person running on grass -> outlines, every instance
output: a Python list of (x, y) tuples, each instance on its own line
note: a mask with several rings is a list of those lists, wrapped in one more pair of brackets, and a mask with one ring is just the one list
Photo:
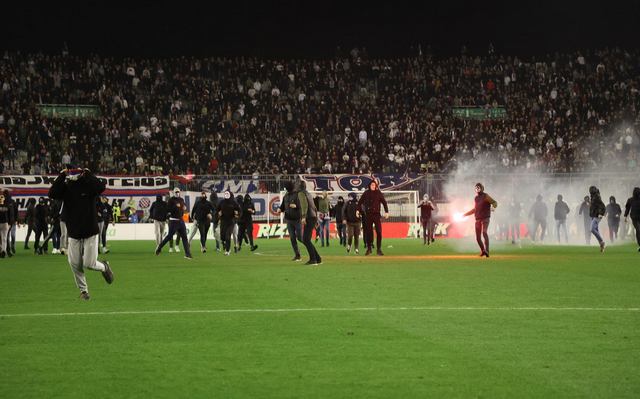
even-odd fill
[(637, 244), (639, 245), (638, 252), (640, 252), (640, 187), (634, 187), (632, 197), (629, 198), (626, 203), (624, 217), (625, 217), (625, 221), (627, 224), (630, 216), (635, 230)]
[(601, 254), (605, 249), (605, 243), (599, 231), (599, 224), (604, 215), (606, 211), (606, 207), (601, 198), (599, 190), (594, 186), (589, 187), (590, 199), (590, 204), (589, 215), (591, 218), (591, 225), (590, 232), (595, 236), (599, 243)]
[(184, 200), (180, 196), (180, 189), (176, 187), (174, 190), (174, 196), (170, 199), (169, 199), (167, 207), (169, 215), (169, 230), (167, 235), (157, 247), (154, 254), (159, 255), (162, 249), (165, 245), (173, 240), (174, 234), (177, 234), (179, 238), (181, 238), (185, 252), (185, 259), (192, 259), (190, 248), (186, 231), (186, 226), (183, 217), (186, 207)]
[(476, 195), (474, 208), (463, 215), (468, 216), (474, 214), (475, 218), (475, 227), (476, 239), (481, 251), (480, 256), (484, 256), (489, 257), (489, 242), (488, 229), (490, 221), (491, 213), (497, 206), (497, 202), (489, 195), (484, 190), (484, 186), (480, 183), (476, 183), (475, 187)]
[(97, 178), (89, 169), (63, 169), (52, 185), (48, 193), (50, 198), (63, 201), (62, 210), (66, 223), (68, 238), (68, 260), (74, 275), (76, 284), (80, 291), (80, 298), (84, 300), (90, 300), (89, 292), (84, 270), (89, 269), (101, 272), (103, 277), (109, 285), (115, 279), (108, 261), (98, 261), (99, 231), (96, 204), (98, 197), (106, 188), (105, 183)]

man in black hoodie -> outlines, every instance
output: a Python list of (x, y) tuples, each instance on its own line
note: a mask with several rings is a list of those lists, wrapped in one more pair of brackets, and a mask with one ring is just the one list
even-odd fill
[(585, 243), (590, 246), (591, 234), (591, 219), (589, 215), (589, 210), (591, 205), (589, 196), (585, 196), (581, 204), (579, 209), (578, 214), (583, 216), (583, 228), (585, 239)]
[(591, 206), (590, 204), (589, 215), (591, 218), (591, 233), (595, 236), (599, 243), (601, 254), (605, 249), (605, 243), (600, 234), (599, 229), (599, 223), (606, 211), (606, 207), (601, 199), (599, 190), (595, 186), (591, 186), (589, 189)]
[(16, 254), (15, 246), (17, 225), (18, 223), (18, 205), (16, 201), (12, 199), (9, 189), (5, 189), (5, 200), (8, 206), (12, 211), (9, 215), (8, 229), (9, 229), (7, 236), (7, 253), (12, 255)]
[(255, 251), (258, 247), (257, 245), (254, 245), (253, 232), (253, 216), (256, 212), (255, 207), (251, 198), (247, 193), (243, 199), (241, 221), (239, 233), (240, 240), (239, 244), (239, 248), (243, 247), (242, 246), (243, 239), (249, 241), (251, 251)]
[(283, 183), (286, 193), (283, 197), (279, 208), (279, 212), (284, 214), (284, 220), (287, 226), (287, 229), (294, 255), (293, 261), (300, 261), (301, 257), (297, 241), (302, 241), (301, 216), (301, 207), (297, 192), (294, 188), (294, 183), (291, 181), (287, 181)]
[[(213, 217), (214, 209), (212, 205), (208, 200), (206, 192), (203, 191), (200, 198), (195, 203), (193, 207), (191, 216), (194, 221), (194, 226), (197, 226), (200, 235), (201, 249), (201, 253), (206, 253), (206, 241), (208, 232), (210, 228)], [(189, 240), (194, 236), (191, 233)], [(196, 230), (193, 226), (192, 229)]]
[(0, 258), (4, 258), (6, 255), (11, 256), (11, 252), (7, 250), (7, 242), (9, 227), (9, 222), (13, 208), (9, 206), (3, 191), (0, 191)]
[(27, 202), (26, 212), (25, 217), (25, 223), (27, 226), (27, 233), (25, 239), (24, 249), (26, 250), (30, 249), (28, 245), (29, 240), (32, 233), (33, 232), (35, 236), (36, 226), (36, 201), (34, 198), (30, 198)]
[(563, 195), (558, 194), (554, 209), (554, 218), (556, 222), (556, 230), (558, 243), (561, 243), (561, 230), (563, 231), (566, 243), (568, 243), (568, 234), (566, 224), (567, 215), (570, 213), (570, 209), (567, 203), (563, 201)]
[(210, 196), (209, 200), (211, 204), (213, 211), (212, 228), (214, 232), (214, 236), (216, 245), (216, 251), (219, 252), (220, 250), (220, 240), (221, 242), (218, 226), (219, 222), (219, 218), (217, 210), (218, 210), (218, 204), (219, 202), (217, 194), (214, 190)]
[(49, 193), (50, 198), (63, 201), (62, 211), (66, 220), (68, 236), (68, 259), (74, 274), (76, 283), (81, 293), (80, 296), (84, 301), (90, 298), (84, 270), (85, 268), (101, 272), (105, 281), (110, 285), (113, 281), (114, 277), (108, 261), (98, 261), (98, 226), (96, 208), (97, 197), (105, 190), (105, 183), (101, 181), (87, 169), (63, 169), (50, 188)]
[(167, 206), (169, 221), (169, 230), (167, 235), (157, 247), (155, 251), (156, 256), (160, 254), (163, 246), (172, 241), (175, 234), (177, 234), (182, 241), (185, 253), (184, 259), (192, 259), (190, 248), (186, 231), (186, 226), (183, 218), (185, 210), (187, 209), (184, 200), (180, 196), (180, 189), (176, 187), (174, 190), (174, 196), (169, 199)]
[(342, 222), (344, 222), (343, 211), (345, 204), (343, 196), (339, 196), (336, 204), (332, 209), (335, 214), (336, 223), (336, 227), (339, 239), (339, 244), (346, 247), (347, 243), (346, 230), (346, 224)]
[(536, 242), (537, 231), (540, 226), (540, 234), (539, 241), (543, 242), (545, 237), (547, 224), (548, 209), (545, 203), (542, 200), (543, 198), (541, 194), (537, 195), (535, 203), (532, 206), (529, 213), (529, 217), (533, 219), (533, 222), (530, 236), (531, 236), (532, 241)]
[(154, 228), (156, 244), (158, 246), (162, 241), (164, 234), (166, 226), (166, 221), (168, 212), (167, 207), (167, 203), (164, 199), (162, 195), (157, 195), (155, 200), (151, 206), (150, 211), (150, 217), (154, 222)]
[(618, 234), (622, 212), (620, 205), (616, 201), (615, 196), (610, 196), (610, 203), (606, 207), (605, 216), (607, 216), (609, 231), (610, 241), (613, 243), (618, 236)]
[(352, 192), (348, 194), (349, 199), (342, 209), (342, 217), (343, 223), (347, 229), (347, 253), (350, 253), (353, 241), (355, 254), (359, 254), (359, 239), (361, 228), (361, 214), (358, 203), (357, 194)]
[(231, 243), (233, 231), (236, 226), (236, 219), (240, 216), (241, 210), (240, 206), (234, 198), (230, 191), (225, 191), (223, 200), (218, 207), (218, 214), (220, 222), (221, 235), (221, 239), (223, 243), (225, 254), (227, 257), (230, 253)]
[(42, 255), (46, 251), (40, 247), (40, 239), (45, 237), (48, 232), (48, 226), (49, 208), (44, 197), (39, 197), (38, 204), (35, 208), (35, 223), (36, 227), (35, 231), (35, 235), (34, 254)]
[(632, 196), (627, 201), (625, 207), (625, 212), (624, 216), (627, 223), (630, 215), (635, 231), (637, 243), (639, 247), (637, 252), (640, 252), (640, 187), (634, 187)]

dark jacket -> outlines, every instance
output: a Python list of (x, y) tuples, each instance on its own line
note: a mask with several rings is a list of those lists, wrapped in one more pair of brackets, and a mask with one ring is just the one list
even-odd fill
[(344, 201), (340, 202), (339, 200), (333, 208), (333, 211), (335, 215), (336, 221), (336, 223), (340, 224), (344, 222), (343, 214), (343, 210), (346, 204)]
[(8, 223), (9, 221), (10, 216), (10, 212), (12, 212), (12, 207), (6, 202), (0, 205), (0, 223)]
[(66, 223), (69, 238), (79, 239), (83, 239), (91, 237), (99, 233), (96, 208), (96, 198), (105, 190), (106, 186), (104, 182), (100, 181), (97, 177), (87, 170), (83, 174), (77, 181), (65, 182), (66, 174), (60, 174), (53, 184), (49, 191), (49, 197), (63, 201), (63, 213)]
[(47, 219), (48, 221), (49, 211), (49, 206), (45, 204), (38, 204), (35, 208), (35, 224), (40, 227), (45, 228), (48, 224)]
[(384, 208), (386, 214), (389, 212), (387, 203), (382, 193), (379, 189), (375, 190), (367, 189), (363, 194), (360, 199), (358, 203), (361, 209), (366, 213), (367, 217), (372, 216), (380, 216), (380, 208), (381, 204)]
[(554, 212), (554, 219), (557, 220), (566, 220), (567, 216), (570, 212), (570, 209), (566, 202), (565, 202), (561, 200), (555, 203)]
[(610, 203), (606, 206), (605, 213), (605, 214), (609, 220), (615, 221), (620, 219), (622, 213), (622, 209), (618, 203)]
[(640, 220), (640, 188), (634, 188), (633, 192), (633, 196), (627, 200), (625, 207), (625, 212), (624, 216), (627, 217), (630, 215), (632, 219)]
[(211, 202), (206, 199), (199, 198), (195, 203), (192, 209), (192, 218), (197, 221), (206, 223), (210, 221), (207, 215), (211, 215), (213, 220), (213, 214), (215, 211)]
[(186, 206), (185, 207), (184, 199), (179, 197), (171, 197), (167, 204), (167, 209), (169, 217), (173, 219), (177, 219), (182, 220)]
[(344, 206), (342, 211), (343, 219), (347, 221), (347, 223), (359, 223), (361, 219), (358, 215), (359, 208), (358, 201), (354, 199), (350, 199), (352, 200), (347, 201)]
[(108, 203), (103, 203), (101, 200), (98, 207), (98, 210), (102, 217), (103, 221), (107, 224), (111, 222), (113, 218), (113, 210), (112, 206)]
[(59, 200), (54, 200), (51, 205), (49, 211), (49, 223), (52, 224), (56, 224), (60, 222), (60, 216), (62, 209), (62, 202)]
[(425, 220), (430, 219), (431, 219), (432, 215), (432, 212), (436, 210), (436, 207), (430, 202), (424, 203), (426, 202), (422, 202), (417, 206), (420, 210), (421, 214), (421, 218)]
[(8, 222), (10, 226), (14, 224), (16, 224), (18, 217), (18, 205), (16, 201), (10, 198), (6, 201), (9, 209), (8, 218), (9, 216)]
[(284, 213), (284, 217), (287, 221), (294, 222), (300, 221), (301, 217), (301, 208), (299, 199), (297, 191), (288, 191), (284, 196), (280, 205), (280, 211)]
[(33, 228), (35, 226), (36, 216), (36, 203), (31, 202), (27, 207), (25, 217), (25, 223)]
[(474, 209), (473, 209), (464, 214), (467, 216), (474, 214), (475, 220), (481, 220), (490, 218), (491, 214), (491, 206), (497, 207), (497, 203), (491, 196), (484, 192), (481, 192), (476, 195), (474, 199), (475, 203)]
[(591, 203), (589, 211), (589, 216), (593, 218), (593, 217), (597, 217), (605, 215), (606, 209), (605, 204), (602, 202), (599, 191), (591, 195)]
[(232, 198), (228, 199), (225, 199), (219, 204), (218, 209), (218, 213), (220, 217), (220, 221), (226, 223), (233, 223), (236, 216), (236, 212), (238, 215), (241, 211), (240, 207), (236, 200)]
[(243, 223), (248, 224), (253, 223), (253, 215), (255, 212), (255, 207), (253, 203), (253, 202), (249, 196), (245, 196), (242, 207), (242, 212), (241, 219)]
[(530, 218), (532, 216), (534, 220), (541, 221), (543, 221), (547, 219), (548, 213), (548, 209), (545, 203), (540, 200), (537, 200), (532, 206), (530, 211), (529, 214)]
[(585, 201), (583, 201), (580, 206), (578, 215), (583, 215), (583, 217), (586, 221), (587, 220), (590, 218), (589, 214), (590, 204)]
[(156, 199), (151, 206), (150, 211), (150, 218), (156, 221), (163, 222), (167, 220), (167, 216), (168, 212), (167, 203), (161, 197)]

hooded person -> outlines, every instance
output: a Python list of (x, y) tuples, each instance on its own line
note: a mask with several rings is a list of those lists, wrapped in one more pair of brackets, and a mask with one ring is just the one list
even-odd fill
[(421, 222), (423, 238), (423, 245), (428, 245), (435, 241), (433, 235), (433, 227), (432, 218), (433, 212), (437, 211), (437, 207), (429, 198), (428, 194), (424, 194), (423, 199), (419, 205), (418, 204), (418, 209), (420, 209), (421, 215)]
[(15, 255), (16, 253), (15, 245), (16, 239), (16, 233), (19, 213), (18, 204), (12, 197), (9, 189), (5, 189), (4, 193), (5, 195), (5, 201), (10, 209), (11, 207), (11, 211), (9, 214), (8, 228), (7, 243), (7, 254)]
[(343, 211), (345, 204), (344, 198), (340, 195), (337, 200), (336, 205), (332, 208), (335, 215), (336, 224), (336, 228), (339, 239), (339, 244), (346, 247), (347, 243), (347, 237), (346, 233), (347, 227), (346, 223), (344, 223), (343, 215)]
[(107, 232), (109, 223), (115, 224), (115, 223), (112, 217), (113, 213), (112, 207), (109, 203), (107, 196), (102, 196), (98, 205), (98, 212), (100, 213), (103, 220), (103, 223), (101, 227), (100, 237), (101, 243), (101, 250), (103, 254), (109, 253), (109, 250), (107, 246)]
[(291, 245), (294, 252), (294, 257), (291, 261), (300, 261), (301, 257), (298, 245), (298, 241), (302, 242), (301, 217), (301, 208), (298, 194), (292, 181), (285, 181), (283, 184), (286, 192), (282, 199), (278, 212), (284, 214), (284, 222), (286, 223)]
[[(238, 215), (234, 219), (234, 226), (232, 236), (234, 247), (234, 253), (236, 253), (241, 249), (241, 245), (242, 241), (248, 241), (245, 237), (240, 235), (241, 227), (244, 233), (244, 221), (242, 218), (242, 210), (244, 199), (242, 195), (238, 194), (235, 198), (235, 200), (238, 205), (240, 210)], [(233, 194), (232, 197), (233, 200)]]
[(621, 216), (622, 214), (622, 210), (620, 206), (616, 201), (615, 196), (610, 196), (609, 200), (609, 204), (607, 204), (605, 211), (605, 216), (607, 216), (607, 220), (608, 224), (610, 240), (613, 244), (618, 237)]
[(167, 235), (156, 248), (155, 252), (156, 256), (160, 254), (164, 245), (172, 241), (175, 234), (182, 240), (186, 259), (192, 259), (190, 248), (187, 235), (186, 226), (183, 217), (186, 210), (187, 209), (183, 198), (180, 197), (181, 193), (180, 189), (176, 187), (174, 190), (174, 196), (170, 198), (167, 204), (167, 208), (169, 219), (169, 230)]
[(98, 261), (99, 232), (96, 205), (97, 198), (106, 188), (105, 182), (100, 180), (88, 169), (63, 169), (55, 180), (49, 190), (49, 195), (51, 199), (62, 201), (62, 215), (66, 222), (68, 241), (67, 255), (69, 263), (74, 274), (75, 281), (80, 293), (80, 298), (87, 301), (90, 297), (84, 269), (95, 270), (101, 272), (103, 277), (109, 285), (115, 279), (108, 261)]
[(554, 206), (554, 218), (556, 222), (556, 230), (558, 243), (561, 243), (561, 230), (564, 234), (565, 242), (568, 243), (568, 234), (566, 224), (567, 216), (570, 212), (570, 209), (567, 203), (563, 201), (563, 196), (558, 193), (557, 200)]
[(625, 207), (625, 211), (624, 216), (627, 223), (630, 217), (635, 230), (636, 240), (639, 247), (637, 252), (640, 252), (640, 187), (636, 187), (633, 189), (632, 196), (627, 201)]
[(27, 232), (25, 237), (25, 241), (24, 248), (26, 250), (30, 249), (28, 245), (29, 240), (32, 233), (33, 232), (35, 236), (36, 227), (35, 220), (36, 220), (35, 211), (37, 202), (36, 202), (35, 198), (29, 198), (28, 202), (27, 200), (25, 219), (25, 223), (27, 227)]
[(590, 204), (589, 215), (591, 219), (591, 227), (590, 232), (595, 236), (599, 243), (601, 254), (605, 249), (605, 243), (599, 231), (599, 225), (600, 221), (604, 216), (606, 211), (606, 207), (601, 198), (600, 193), (596, 186), (592, 186), (589, 188), (590, 200)]
[(311, 195), (306, 189), (306, 184), (303, 180), (299, 180), (298, 200), (300, 204), (302, 232), (302, 241), (306, 248), (310, 259), (304, 264), (312, 266), (322, 264), (322, 260), (311, 239), (313, 231), (318, 224), (317, 209)]
[(154, 223), (154, 231), (156, 243), (156, 246), (159, 246), (162, 241), (166, 227), (167, 215), (168, 214), (167, 207), (167, 203), (164, 199), (162, 195), (157, 195), (155, 200), (152, 204), (149, 212), (150, 214), (150, 218)]
[(536, 242), (538, 227), (540, 230), (539, 242), (543, 242), (546, 234), (548, 211), (547, 205), (543, 201), (543, 196), (539, 194), (536, 196), (536, 200), (530, 209), (529, 216), (532, 220), (531, 237), (532, 241)]
[(484, 190), (484, 186), (480, 183), (476, 183), (475, 188), (476, 195), (474, 201), (474, 208), (464, 214), (464, 216), (474, 215), (475, 219), (475, 227), (476, 239), (481, 251), (480, 257), (484, 256), (489, 257), (489, 242), (488, 229), (490, 222), (491, 213), (497, 206), (497, 202), (489, 195)]
[(219, 199), (216, 191), (212, 191), (209, 198), (213, 210), (212, 227), (214, 232), (214, 236), (216, 245), (216, 251), (219, 252), (220, 250), (220, 242), (221, 244), (219, 225), (219, 218), (217, 210), (218, 210)]
[(10, 213), (13, 211), (9, 204), (5, 195), (5, 192), (0, 190), (0, 258), (5, 258), (5, 256), (12, 256), (11, 251), (7, 250), (9, 227), (9, 221), (11, 217)]
[(589, 215), (590, 214), (589, 210), (591, 205), (590, 198), (589, 196), (585, 196), (582, 203), (581, 203), (578, 211), (578, 215), (583, 215), (583, 230), (585, 238), (585, 243), (590, 246), (591, 236), (591, 219)]
[(190, 243), (197, 230), (200, 234), (201, 252), (206, 254), (206, 243), (207, 235), (211, 225), (215, 211), (212, 204), (208, 199), (206, 191), (202, 191), (200, 197), (196, 200), (192, 209), (191, 216), (193, 223), (189, 236), (189, 243)]
[(359, 254), (359, 238), (361, 230), (361, 214), (356, 193), (353, 192), (348, 194), (348, 200), (344, 205), (342, 209), (342, 215), (343, 225), (346, 226), (347, 234), (347, 253), (350, 253), (353, 247), (355, 254)]
[(367, 250), (365, 255), (369, 255), (372, 253), (374, 225), (375, 226), (377, 255), (382, 257), (382, 229), (380, 207), (384, 206), (384, 218), (388, 220), (389, 214), (388, 205), (384, 196), (378, 186), (377, 182), (372, 180), (369, 184), (368, 188), (362, 195), (358, 203), (359, 207), (366, 215), (366, 221), (364, 233), (367, 236), (366, 240)]
[(35, 235), (34, 254), (42, 255), (46, 251), (45, 248), (40, 246), (40, 240), (45, 237), (48, 233), (48, 229), (49, 207), (44, 197), (39, 197), (38, 202), (35, 208), (35, 223), (36, 227), (35, 231)]
[(218, 214), (219, 218), (221, 239), (224, 247), (225, 255), (227, 257), (230, 253), (231, 241), (233, 232), (236, 225), (236, 220), (240, 215), (241, 209), (237, 201), (233, 197), (230, 191), (224, 191), (224, 199), (219, 203), (218, 210)]
[(248, 241), (251, 251), (255, 251), (258, 247), (257, 245), (254, 245), (253, 232), (253, 216), (256, 212), (255, 207), (251, 198), (249, 194), (245, 194), (242, 205), (242, 210), (240, 220), (241, 220), (239, 232), (240, 241), (239, 246), (239, 250), (242, 246), (243, 239)]

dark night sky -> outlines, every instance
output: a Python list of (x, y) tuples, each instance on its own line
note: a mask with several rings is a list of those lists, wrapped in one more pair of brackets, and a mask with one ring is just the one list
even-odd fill
[(613, 1), (519, 1), (469, 2), (450, 0), (431, 2), (407, 2), (384, 0), (375, 5), (371, 2), (327, 1), (233, 1), (219, 2), (214, 0), (197, 3), (150, 1), (119, 3), (110, 1), (78, 2), (51, 1), (39, 6), (25, 1), (10, 5), (3, 5), (0, 29), (0, 49), (57, 52), (66, 40), (72, 53), (93, 53), (134, 56), (218, 55), (257, 55), (271, 57), (325, 57), (333, 54), (337, 45), (347, 49), (357, 46), (366, 46), (371, 56), (409, 55), (410, 45), (431, 44), (436, 54), (444, 55), (458, 53), (462, 44), (466, 44), (472, 53), (485, 53), (489, 42), (493, 42), (497, 52), (520, 55), (533, 55), (555, 50), (589, 48), (616, 45), (629, 48), (640, 46), (640, 1), (617, 2)]

